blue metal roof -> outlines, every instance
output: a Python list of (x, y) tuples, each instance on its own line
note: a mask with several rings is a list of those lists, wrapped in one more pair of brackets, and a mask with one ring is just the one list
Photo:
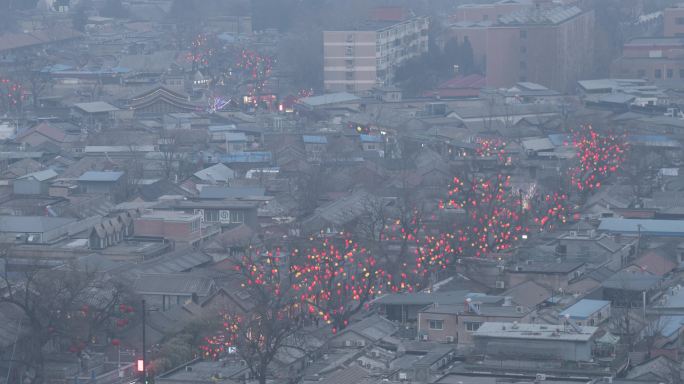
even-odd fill
[(637, 219), (605, 218), (601, 220), (598, 230), (602, 231), (622, 233), (625, 234), (636, 234), (640, 233), (644, 235), (661, 236), (671, 236), (675, 237), (684, 236), (684, 220), (659, 220)]
[(565, 315), (569, 315), (571, 319), (583, 320), (589, 317), (606, 306), (610, 305), (610, 301), (586, 299), (582, 299), (560, 313), (559, 316), (564, 317)]
[(681, 329), (684, 324), (684, 316), (680, 315), (674, 315), (670, 316), (663, 316), (659, 319), (662, 324), (662, 329), (660, 332), (661, 335), (665, 337), (669, 337), (673, 335)]
[(327, 139), (325, 136), (315, 135), (303, 135), (302, 138), (303, 138), (303, 142), (309, 144), (327, 144)]
[(382, 137), (378, 136), (362, 134), (360, 135), (359, 135), (361, 142), (372, 143), (380, 143), (383, 141)]
[(568, 134), (549, 134), (548, 138), (554, 146), (558, 147), (563, 146), (567, 144), (571, 144), (572, 142), (572, 136)]

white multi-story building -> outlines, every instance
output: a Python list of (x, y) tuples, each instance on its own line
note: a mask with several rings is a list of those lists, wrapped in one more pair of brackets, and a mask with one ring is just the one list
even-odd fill
[(340, 92), (363, 93), (377, 86), (389, 85), (398, 66), (408, 59), (422, 55), (428, 51), (428, 35), (429, 17), (422, 16), (408, 19), (400, 22), (384, 23), (375, 22), (365, 28), (354, 30), (324, 32), (324, 84), (327, 92)]

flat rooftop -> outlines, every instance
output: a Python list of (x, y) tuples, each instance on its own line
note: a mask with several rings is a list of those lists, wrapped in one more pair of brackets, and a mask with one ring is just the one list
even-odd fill
[(475, 337), (501, 338), (528, 340), (555, 340), (581, 342), (589, 341), (594, 335), (599, 328), (595, 327), (585, 326), (573, 328), (560, 325), (517, 323), (519, 324), (507, 322), (484, 322), (474, 334)]
[(152, 212), (143, 214), (139, 219), (152, 220), (179, 221), (191, 221), (200, 218), (200, 214), (188, 214), (183, 212), (177, 211), (154, 211)]

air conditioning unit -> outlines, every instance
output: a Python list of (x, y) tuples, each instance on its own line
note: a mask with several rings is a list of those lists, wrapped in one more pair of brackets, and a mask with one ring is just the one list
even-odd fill
[(522, 306), (517, 306), (516, 308), (516, 312), (519, 313), (523, 313), (524, 310)]
[(240, 360), (240, 366), (247, 366), (247, 364), (245, 360)]
[(570, 231), (569, 233), (571, 237), (577, 237), (577, 232), (575, 231)]
[(371, 355), (373, 356), (371, 357), (378, 358), (380, 357), (380, 355), (379, 351), (372, 351)]
[(356, 346), (363, 347), (366, 345), (365, 342), (365, 340), (357, 340), (356, 342)]
[(453, 343), (455, 339), (453, 336), (446, 336), (446, 341), (449, 343)]
[(499, 289), (504, 289), (505, 287), (505, 282), (503, 281), (496, 281), (496, 288)]
[(421, 340), (426, 341), (430, 340), (429, 339), (429, 335), (428, 334), (424, 334), (421, 336)]
[(345, 344), (344, 342), (345, 347), (351, 347), (352, 345), (352, 341), (350, 340), (345, 340)]
[(535, 380), (538, 381), (545, 381), (546, 379), (546, 374), (539, 373), (537, 374), (536, 375), (536, 376)]
[(612, 376), (608, 376), (603, 378), (603, 382), (608, 383), (613, 383), (613, 378)]
[(404, 381), (408, 380), (408, 376), (406, 372), (400, 372), (398, 375), (398, 379), (402, 381)]

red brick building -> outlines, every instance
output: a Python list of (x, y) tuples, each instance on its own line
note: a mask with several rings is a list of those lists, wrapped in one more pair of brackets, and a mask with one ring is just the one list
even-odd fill
[(216, 226), (208, 225), (201, 223), (201, 214), (187, 214), (175, 211), (155, 211), (150, 213), (146, 213), (139, 217), (134, 219), (134, 234), (138, 237), (145, 237), (162, 238), (168, 240), (179, 242), (195, 243), (202, 239), (217, 234), (221, 230)]
[(640, 38), (634, 39), (624, 44), (622, 56), (614, 61), (611, 66), (611, 76), (617, 78), (632, 78), (645, 79), (655, 83), (664, 82), (672, 83), (684, 81), (684, 37), (667, 37), (657, 38)]
[[(541, 2), (535, 6), (529, 7), (489, 20), (460, 21), (450, 26), (451, 35), (457, 38), (461, 44), (467, 39), (472, 47), (476, 65), (485, 69), (488, 87), (509, 87), (519, 82), (534, 82), (559, 91), (572, 91), (578, 80), (588, 77), (593, 69), (594, 14), (592, 10), (584, 11), (578, 7), (557, 6)], [(471, 12), (471, 17), (484, 17), (485, 13), (476, 14)]]
[(679, 4), (672, 7), (666, 8), (663, 13), (663, 20), (664, 26), (663, 37), (684, 37), (684, 4)]

